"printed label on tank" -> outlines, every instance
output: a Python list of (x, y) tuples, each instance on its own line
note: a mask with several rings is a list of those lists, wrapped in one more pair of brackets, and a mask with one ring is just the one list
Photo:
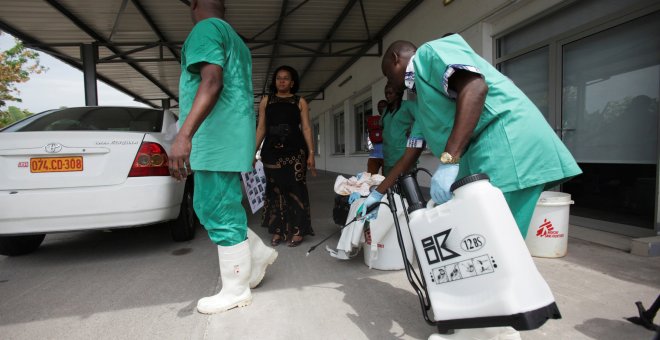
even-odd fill
[(438, 267), (431, 270), (431, 282), (437, 284), (441, 284), (493, 273), (497, 267), (497, 265), (493, 257), (486, 254), (480, 256), (454, 263)]
[(421, 240), (422, 248), (424, 251), (426, 259), (429, 265), (435, 264), (439, 262), (449, 260), (461, 256), (461, 255), (447, 247), (446, 242), (452, 229), (451, 228), (436, 234), (428, 237)]
[(464, 238), (461, 242), (461, 248), (465, 251), (469, 252), (473, 252), (481, 249), (485, 246), (486, 242), (485, 237), (481, 235), (477, 234), (473, 234)]

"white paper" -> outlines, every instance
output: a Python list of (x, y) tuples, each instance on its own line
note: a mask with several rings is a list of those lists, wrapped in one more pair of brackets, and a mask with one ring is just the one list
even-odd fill
[(262, 162), (260, 160), (255, 163), (254, 170), (251, 172), (245, 172), (241, 173), (242, 178), (245, 191), (253, 214), (263, 207), (264, 203), (266, 186), (266, 180)]

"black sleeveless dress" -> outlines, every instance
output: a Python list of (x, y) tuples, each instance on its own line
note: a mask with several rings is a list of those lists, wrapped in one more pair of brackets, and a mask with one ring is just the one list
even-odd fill
[(283, 98), (270, 94), (266, 108), (266, 134), (262, 148), (261, 156), (267, 181), (262, 226), (269, 228), (269, 233), (279, 235), (286, 241), (295, 235), (314, 235), (311, 225), (309, 199), (306, 180), (308, 149), (300, 127), (301, 122), (299, 104), (300, 96), (294, 96)]

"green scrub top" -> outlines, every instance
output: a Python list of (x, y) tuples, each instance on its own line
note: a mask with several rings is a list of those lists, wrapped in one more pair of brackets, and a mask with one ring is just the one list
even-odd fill
[(488, 86), (488, 91), (483, 111), (473, 133), (471, 141), (460, 160), (459, 178), (473, 173), (487, 173), (492, 183), (504, 192), (509, 192), (544, 184), (547, 189), (581, 173), (580, 169), (572, 156), (536, 107), (512, 81), (475, 53), (457, 33), (450, 36), (423, 44), (417, 51), (413, 61), (415, 76), (414, 82), (417, 94), (417, 108), (413, 133), (421, 132), (432, 152), (437, 156), (443, 152), (453, 126), (456, 109), (455, 100), (450, 98), (446, 85), (452, 68), (475, 67), (472, 71), (480, 73)]
[(255, 148), (256, 120), (253, 107), (252, 66), (250, 51), (230, 25), (219, 18), (209, 18), (200, 21), (195, 25), (183, 45), (181, 59), (181, 72), (179, 92), (180, 100), (180, 127), (190, 111), (201, 80), (200, 67), (201, 62), (219, 65), (223, 68), (223, 88), (219, 98), (212, 110), (196, 132), (192, 140), (191, 165), (194, 170), (234, 172), (244, 172), (251, 171)]
[(399, 109), (394, 112), (386, 111), (383, 115), (381, 119), (383, 126), (383, 146), (384, 166), (389, 167), (394, 166), (398, 160), (402, 157), (405, 151), (408, 137), (410, 133), (414, 120), (415, 103), (412, 101), (402, 101)]

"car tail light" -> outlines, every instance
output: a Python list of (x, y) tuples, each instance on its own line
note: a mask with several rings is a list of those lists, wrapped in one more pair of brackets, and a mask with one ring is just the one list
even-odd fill
[(135, 158), (130, 171), (127, 177), (158, 176), (169, 176), (168, 161), (167, 155), (163, 147), (159, 144), (151, 142), (143, 142)]

